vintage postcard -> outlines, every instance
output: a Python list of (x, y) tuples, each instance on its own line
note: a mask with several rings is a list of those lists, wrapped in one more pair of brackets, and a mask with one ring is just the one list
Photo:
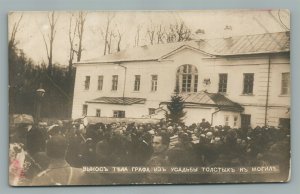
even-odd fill
[(9, 59), (9, 185), (14, 186), (110, 185), (163, 184), (242, 183), (267, 182), (288, 182), (290, 178), (290, 11), (285, 9), (270, 10), (122, 11), (88, 11), (12, 12), (8, 15), (9, 35), (8, 39)]

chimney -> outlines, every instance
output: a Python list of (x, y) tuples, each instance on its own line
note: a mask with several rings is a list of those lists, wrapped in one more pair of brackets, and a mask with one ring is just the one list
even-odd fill
[(223, 38), (231, 38), (232, 34), (232, 26), (230, 25), (226, 25), (224, 28), (223, 34)]

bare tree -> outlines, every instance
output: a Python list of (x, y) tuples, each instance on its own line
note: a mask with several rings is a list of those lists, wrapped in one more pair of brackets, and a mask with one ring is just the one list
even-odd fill
[[(79, 12), (78, 15), (74, 16), (73, 13), (70, 18), (69, 25), (69, 42), (70, 46), (69, 55), (68, 76), (68, 80), (70, 84), (68, 90), (69, 88), (69, 93), (72, 97), (73, 96), (74, 82), (74, 71), (72, 71), (73, 63), (75, 55), (76, 53), (77, 57), (77, 61), (78, 63), (81, 59), (82, 54), (83, 50), (83, 46), (82, 42), (83, 40), (84, 28), (87, 15), (87, 12)], [(72, 101), (68, 101), (71, 103), (70, 108), (72, 105)], [(71, 114), (71, 112), (68, 113)]]
[(78, 48), (76, 53), (77, 55), (77, 61), (78, 63), (81, 59), (83, 48), (82, 43), (84, 31), (85, 21), (86, 23), (87, 12), (80, 11), (77, 20), (78, 25), (77, 26), (77, 31), (79, 40), (78, 44)]
[(140, 37), (140, 33), (142, 26), (139, 24), (137, 27), (136, 31), (135, 40), (134, 46), (139, 46)]
[(75, 47), (74, 42), (76, 35), (78, 24), (78, 20), (75, 20), (75, 23), (73, 27), (72, 24), (74, 23), (73, 21), (74, 15), (72, 14), (70, 18), (69, 25), (69, 34), (68, 32), (70, 46), (69, 55), (69, 62), (68, 71), (70, 76), (71, 74), (71, 72), (73, 64), (74, 56), (76, 51), (74, 47)]
[(181, 22), (177, 22), (174, 24), (170, 24), (169, 28), (165, 33), (166, 38), (165, 38), (168, 43), (172, 42), (176, 42), (187, 41), (192, 39), (191, 36), (192, 34), (191, 29), (188, 28), (182, 20)]
[(156, 33), (157, 37), (157, 44), (164, 43), (165, 31), (165, 29), (162, 29), (162, 25), (160, 24)]
[(151, 21), (151, 25), (148, 26), (146, 33), (146, 37), (150, 44), (161, 44), (166, 42), (169, 43), (176, 42), (187, 41), (192, 39), (192, 33), (191, 29), (188, 28), (182, 20), (181, 22), (171, 23), (168, 28), (164, 28), (162, 24), (157, 25), (153, 25)]
[(190, 40), (191, 34), (191, 30), (188, 28), (187, 27), (183, 21), (179, 22), (181, 23), (176, 23), (176, 24), (172, 26), (173, 30), (176, 34), (177, 40), (177, 42), (186, 41)]
[(112, 38), (113, 34), (112, 30), (110, 29), (111, 25), (111, 23), (115, 15), (113, 13), (112, 15), (108, 14), (107, 17), (106, 25), (105, 29), (105, 33), (101, 28), (101, 34), (104, 41), (104, 52), (103, 54), (105, 55), (110, 53), (111, 43)]
[(83, 45), (82, 41), (83, 41), (84, 28), (87, 15), (87, 12), (79, 12), (77, 16), (73, 16), (75, 15), (73, 13), (70, 17), (69, 26), (69, 34), (68, 34), (70, 46), (69, 55), (69, 72), (71, 72), (75, 55), (76, 53), (77, 57), (77, 61), (78, 63), (81, 59), (82, 53), (84, 49), (83, 50)]
[(153, 25), (152, 20), (150, 26), (148, 26), (147, 31), (147, 35), (149, 39), (150, 44), (153, 45), (154, 43), (155, 35), (156, 31), (156, 27)]
[(121, 49), (121, 43), (123, 34), (119, 32), (121, 31), (117, 30), (118, 35), (117, 36), (118, 40), (117, 38), (117, 51), (118, 53)]
[(13, 24), (13, 27), (10, 35), (9, 44), (9, 48), (11, 48), (15, 46), (16, 46), (17, 42), (16, 41), (16, 34), (18, 33), (20, 26), (21, 21), (23, 17), (23, 14), (21, 14), (21, 15), (17, 21)]
[(120, 31), (117, 24), (114, 22), (113, 24), (113, 20), (115, 16), (116, 15), (110, 15), (108, 14), (105, 28), (105, 32), (103, 29), (100, 29), (101, 35), (104, 41), (104, 51), (103, 53), (104, 55), (109, 54), (116, 51), (119, 52), (121, 49), (121, 43), (123, 39), (123, 35), (124, 33)]
[(166, 40), (168, 43), (175, 42), (176, 42), (176, 34), (172, 24), (170, 24), (169, 27), (168, 31), (166, 33)]
[(51, 74), (52, 74), (53, 58), (53, 45), (56, 33), (56, 26), (58, 19), (58, 15), (57, 17), (54, 11), (52, 11), (52, 12), (48, 14), (48, 22), (50, 27), (50, 31), (47, 35), (48, 40), (47, 38), (46, 40), (45, 34), (42, 33), (43, 38), (47, 54), (48, 62), (48, 69), (50, 73)]

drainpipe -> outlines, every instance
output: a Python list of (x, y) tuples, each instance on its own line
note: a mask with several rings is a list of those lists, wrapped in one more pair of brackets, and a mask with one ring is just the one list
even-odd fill
[(269, 98), (269, 93), (270, 81), (270, 77), (271, 61), (271, 57), (269, 54), (268, 59), (268, 72), (267, 87), (266, 97), (265, 110), (265, 118), (264, 125), (267, 126), (267, 118), (268, 114)]
[(213, 120), (214, 114), (217, 114), (215, 113), (220, 112), (220, 111), (219, 107), (216, 111), (211, 114), (211, 126), (213, 126)]
[(126, 83), (127, 71), (127, 67), (124, 66), (120, 64), (118, 64), (118, 66), (123, 67), (125, 71), (124, 72), (124, 77), (123, 92), (123, 97), (122, 95), (123, 99), (123, 106), (125, 103), (125, 91)]

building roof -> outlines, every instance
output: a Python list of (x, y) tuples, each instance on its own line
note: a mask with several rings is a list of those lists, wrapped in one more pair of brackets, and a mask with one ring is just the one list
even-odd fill
[(240, 112), (243, 111), (243, 107), (239, 104), (232, 101), (223, 95), (219, 93), (210, 93), (203, 91), (204, 92), (191, 93), (181, 94), (182, 97), (187, 106), (192, 105), (201, 105), (217, 107), (221, 110), (236, 111)]
[[(203, 91), (202, 92), (192, 93), (183, 93), (179, 95), (182, 96), (182, 97), (187, 107), (190, 107), (196, 105), (200, 105), (217, 107), (221, 110), (238, 111), (243, 111), (243, 107), (237, 103), (234, 102), (227, 98), (223, 95), (219, 93), (210, 93)], [(116, 97), (101, 97), (88, 101), (85, 102), (88, 103), (92, 103), (111, 104), (129, 105), (136, 104), (145, 104), (146, 100), (146, 98)]]
[(146, 100), (145, 98), (138, 98), (122, 97), (101, 97), (94, 99), (86, 102), (89, 103), (94, 103), (111, 104), (117, 104), (126, 105), (139, 104), (143, 104), (147, 101)]
[(112, 63), (119, 62), (138, 61), (157, 60), (159, 59), (164, 55), (169, 53), (189, 43), (187, 42), (179, 42), (175, 43), (162, 44), (152, 45), (147, 45), (136, 47), (126, 49), (119, 52), (114, 53), (102, 56), (99, 58), (97, 58), (85, 61), (82, 61), (82, 63), (96, 62), (103, 63)]
[(237, 36), (225, 38), (209, 39), (203, 39), (181, 42), (163, 44), (149, 45), (142, 46), (131, 48), (114, 53), (102, 56), (98, 58), (93, 59), (80, 62), (81, 63), (113, 63), (122, 62), (137, 61), (158, 60), (162, 59), (175, 51), (179, 50), (182, 48), (190, 48), (195, 49), (199, 51), (208, 55), (217, 56), (247, 55), (252, 54), (261, 54), (274, 53), (289, 52), (290, 48), (290, 31), (285, 32), (267, 33), (263, 34), (249, 35)]
[(124, 118), (106, 117), (98, 117), (88, 116), (83, 119), (86, 119), (88, 124), (95, 124), (97, 123), (110, 124), (114, 122), (118, 122), (120, 123), (124, 122), (129, 123), (155, 123), (153, 124), (159, 123), (161, 119), (151, 118)]
[(269, 33), (254, 35), (239, 36), (220, 39), (212, 39), (207, 42), (212, 47), (215, 52), (210, 54), (219, 55), (224, 55), (222, 56), (231, 55), (257, 54), (269, 53), (288, 52), (290, 48), (290, 36), (289, 32), (279, 32), (275, 33)]

